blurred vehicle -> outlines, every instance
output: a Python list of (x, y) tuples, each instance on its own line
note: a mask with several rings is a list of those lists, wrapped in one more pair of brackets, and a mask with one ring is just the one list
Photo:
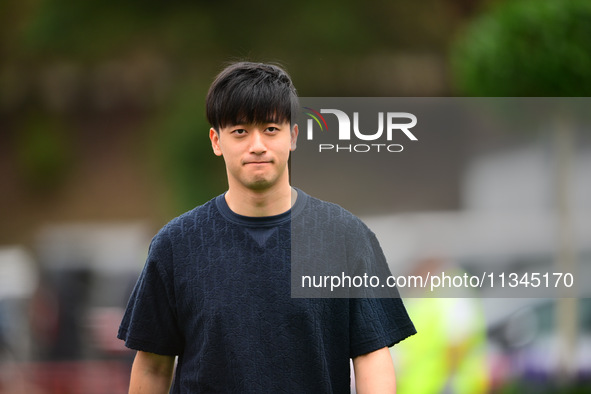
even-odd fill
[[(561, 354), (564, 344), (558, 334), (557, 321), (557, 299), (530, 299), (522, 300), (522, 305), (488, 328), (489, 350), (493, 385), (492, 389), (517, 390), (521, 392), (525, 390), (542, 393), (569, 392), (591, 392), (591, 298), (580, 298), (578, 302), (577, 334), (575, 339), (575, 351), (570, 356), (570, 371), (565, 371), (560, 362)], [(499, 299), (495, 301), (506, 304), (513, 300)]]

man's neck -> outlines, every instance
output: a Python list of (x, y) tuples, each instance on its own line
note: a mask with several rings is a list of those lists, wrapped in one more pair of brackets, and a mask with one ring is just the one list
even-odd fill
[(225, 199), (230, 209), (234, 212), (240, 215), (254, 217), (274, 216), (285, 212), (289, 210), (297, 198), (297, 192), (288, 185), (283, 187), (274, 188), (262, 191), (257, 191), (244, 188), (230, 187), (228, 191), (225, 195)]

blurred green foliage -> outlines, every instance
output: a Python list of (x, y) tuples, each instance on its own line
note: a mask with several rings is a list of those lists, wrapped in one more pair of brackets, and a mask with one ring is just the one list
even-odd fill
[(139, 47), (157, 47), (174, 50), (178, 44), (185, 47), (193, 46), (197, 50), (206, 50), (209, 43), (207, 40), (196, 40), (195, 37), (202, 37), (208, 30), (213, 28), (210, 17), (200, 12), (196, 2), (175, 2), (174, 6), (169, 3), (156, 1), (129, 1), (125, 2), (107, 1), (46, 0), (41, 2), (28, 17), (28, 24), (21, 37), (21, 45), (25, 51), (39, 55), (54, 56), (74, 56), (81, 60), (93, 60), (123, 52)]
[(225, 190), (227, 186), (225, 173), (222, 159), (213, 154), (209, 138), (209, 124), (205, 117), (205, 96), (206, 90), (195, 83), (188, 83), (175, 95), (175, 99), (162, 111), (153, 131), (155, 137), (153, 146), (154, 156), (159, 158), (165, 173), (165, 177), (174, 190), (174, 202), (176, 209), (183, 212), (207, 201)]
[(54, 117), (50, 117), (41, 113), (30, 113), (16, 138), (16, 146), (17, 170), (25, 181), (25, 186), (35, 193), (51, 192), (59, 188), (67, 175), (73, 160), (73, 153), (70, 143), (70, 137), (66, 126)]
[[(353, 88), (357, 94), (371, 71), (362, 60), (367, 56), (373, 65), (399, 51), (443, 51), (453, 23), (454, 3), (429, 0), (413, 3), (406, 0), (373, 0), (369, 2), (342, 0), (279, 2), (228, 0), (179, 0), (171, 2), (156, 0), (9, 0), (0, 2), (0, 82), (9, 80), (13, 89), (0, 89), (0, 98), (5, 97), (11, 116), (18, 118), (46, 100), (40, 92), (60, 85), (65, 97), (75, 103), (59, 114), (46, 108), (45, 120), (38, 123), (36, 137), (16, 126), (12, 132), (29, 136), (20, 148), (23, 172), (32, 184), (50, 183), (67, 174), (64, 167), (76, 154), (65, 152), (75, 145), (66, 143), (78, 130), (60, 134), (58, 118), (115, 116), (130, 109), (116, 106), (123, 101), (151, 129), (158, 155), (148, 154), (149, 168), (163, 168), (179, 209), (187, 209), (207, 199), (226, 187), (222, 159), (213, 156), (207, 135), (209, 127), (203, 116), (203, 101), (207, 87), (224, 62), (241, 59), (279, 62), (289, 70), (300, 93), (305, 96), (350, 95)], [(107, 102), (110, 113), (95, 109), (97, 98), (106, 92), (107, 100), (129, 87), (116, 74), (127, 73), (124, 77), (136, 84), (149, 83), (153, 74), (141, 70), (145, 58), (156, 60), (159, 80), (155, 84), (163, 87), (160, 101), (150, 107), (134, 106), (133, 99)], [(72, 86), (62, 86), (55, 65), (66, 65), (76, 72), (67, 75)], [(351, 89), (347, 84), (352, 78), (356, 82)], [(50, 75), (41, 87), (42, 75)], [(371, 95), (371, 87), (362, 94)]]
[(21, 0), (0, 2), (0, 22), (4, 47), (36, 55), (59, 56), (75, 56), (81, 59), (95, 59), (139, 46), (159, 48), (182, 60), (210, 58), (220, 54), (224, 56), (263, 56), (305, 62), (310, 55), (320, 55), (329, 58), (337, 54), (354, 54), (410, 48), (442, 48), (451, 29), (453, 7), (438, 0), (424, 0), (417, 4), (403, 0), (374, 0), (365, 3), (353, 0), (329, 0), (323, 1), (303, 0), (298, 2), (253, 0), (248, 2), (237, 0), (214, 0), (164, 2), (157, 0), (132, 0), (123, 2), (111, 0)]
[(462, 94), (477, 96), (591, 96), (591, 2), (587, 0), (510, 0), (494, 4), (491, 10), (470, 23), (454, 46), (452, 52), (452, 67), (457, 85)]
[(353, 0), (315, 2), (308, 0), (296, 3), (282, 2), (271, 3), (258, 0), (247, 2), (230, 0), (208, 1), (186, 1), (164, 2), (152, 0), (119, 2), (115, 1), (40, 0), (27, 15), (25, 26), (19, 38), (22, 48), (31, 53), (55, 56), (74, 55), (83, 59), (93, 59), (139, 46), (159, 48), (181, 56), (186, 60), (214, 54), (232, 48), (238, 56), (248, 56), (273, 50), (272, 57), (303, 51), (317, 52), (328, 49), (332, 52), (344, 53), (372, 48), (394, 34), (381, 35), (371, 28), (373, 14)]

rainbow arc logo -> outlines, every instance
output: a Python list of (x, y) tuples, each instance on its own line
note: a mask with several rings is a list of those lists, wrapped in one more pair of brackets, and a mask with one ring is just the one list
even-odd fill
[[(328, 129), (326, 121), (322, 115), (318, 112), (313, 109), (308, 107), (303, 108), (312, 112), (305, 112), (305, 114), (310, 116), (310, 117), (314, 119), (319, 126), (321, 131), (325, 131), (324, 130), (325, 127), (327, 132), (329, 130)], [(320, 120), (322, 120), (322, 124), (321, 122)], [(324, 123), (324, 128), (323, 126)]]

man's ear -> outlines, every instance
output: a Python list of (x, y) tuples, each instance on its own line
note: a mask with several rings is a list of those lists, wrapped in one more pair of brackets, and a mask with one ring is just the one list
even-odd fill
[(214, 154), (217, 156), (222, 156), (222, 152), (219, 143), (219, 138), (220, 138), (219, 134), (214, 128), (210, 128), (209, 136), (210, 138)]
[(295, 123), (291, 131), (291, 144), (290, 151), (294, 151), (296, 149), (297, 145), (297, 139), (299, 131), (298, 129), (298, 125), (296, 124)]

